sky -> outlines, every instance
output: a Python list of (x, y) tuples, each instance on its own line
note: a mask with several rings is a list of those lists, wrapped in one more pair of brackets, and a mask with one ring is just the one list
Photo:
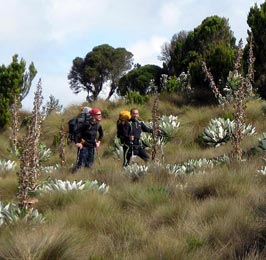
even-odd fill
[(232, 31), (238, 42), (241, 38), (245, 42), (247, 35), (248, 26), (246, 22), (249, 11), (256, 3), (259, 7), (265, 0), (225, 0), (221, 1), (205, 0), (101, 0), (0, 0), (0, 65), (8, 66), (12, 61), (13, 54), (18, 54), (19, 60), (23, 58), (28, 66), (32, 61), (38, 72), (32, 84), (31, 90), (22, 103), (24, 109), (31, 111), (33, 107), (33, 99), (38, 81), (41, 80), (44, 106), (52, 94), (59, 102), (65, 108), (71, 105), (80, 104), (85, 101), (87, 93), (85, 91), (76, 95), (70, 89), (67, 77), (71, 69), (73, 60), (77, 57), (84, 58), (94, 47), (104, 44), (108, 44), (115, 48), (122, 47), (133, 54), (134, 62), (142, 65), (153, 64), (161, 66), (162, 62), (158, 58), (161, 53), (161, 48), (164, 43), (171, 41), (173, 35), (183, 30), (192, 31), (206, 18), (213, 15), (227, 18)]

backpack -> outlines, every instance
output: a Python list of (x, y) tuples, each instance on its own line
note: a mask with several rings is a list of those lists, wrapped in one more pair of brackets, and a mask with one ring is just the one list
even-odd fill
[(120, 140), (123, 143), (125, 139), (125, 132), (127, 132), (127, 129), (125, 129), (125, 122), (129, 120), (131, 117), (131, 115), (129, 111), (127, 110), (122, 110), (121, 112), (120, 110), (119, 116), (117, 122), (117, 136)]
[(119, 124), (124, 124), (125, 122), (126, 121), (130, 119), (131, 117), (130, 111), (126, 110), (122, 110), (121, 112), (120, 110), (118, 121)]
[(75, 138), (76, 134), (78, 128), (86, 122), (90, 121), (91, 119), (91, 114), (90, 116), (88, 107), (85, 107), (78, 115), (78, 116), (71, 118), (68, 122), (68, 141), (71, 142), (75, 142)]

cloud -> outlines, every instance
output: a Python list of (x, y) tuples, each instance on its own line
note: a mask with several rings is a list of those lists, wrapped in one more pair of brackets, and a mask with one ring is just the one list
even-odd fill
[[(43, 79), (41, 81), (42, 90), (42, 94), (44, 98), (43, 105), (46, 105), (46, 103), (49, 99), (50, 94), (51, 95), (55, 97), (55, 98), (59, 100), (59, 104), (64, 106), (67, 104), (68, 106), (72, 105), (79, 104), (86, 101), (86, 97), (87, 93), (86, 92), (82, 92), (78, 94), (74, 94), (68, 85), (67, 79), (66, 79), (60, 75), (62, 74), (56, 75), (52, 75), (52, 76), (48, 74), (49, 75), (44, 75)], [(35, 78), (32, 85), (31, 90), (29, 94), (22, 102), (23, 107), (25, 110), (32, 111), (33, 107), (34, 93), (36, 91), (36, 87), (39, 80), (39, 78)]]
[[(237, 39), (246, 37), (246, 31), (248, 27), (246, 21), (250, 7), (256, 2), (259, 4), (265, 2), (261, 0), (257, 1), (229, 0), (218, 1), (208, 0), (163, 0), (137, 0), (133, 1), (117, 0), (34, 0), (12, 0), (6, 1), (0, 0), (1, 7), (0, 12), (0, 64), (10, 64), (13, 55), (17, 53), (20, 58), (24, 58), (27, 64), (34, 63), (38, 71), (35, 84), (40, 77), (43, 84), (43, 92), (46, 99), (52, 94), (65, 106), (74, 101), (85, 101), (86, 92), (77, 96), (72, 93), (68, 85), (67, 76), (71, 68), (73, 59), (78, 56), (83, 57), (96, 46), (106, 43), (116, 48), (122, 46), (133, 53), (135, 62), (142, 65), (153, 64), (161, 66), (161, 61), (157, 58), (161, 53), (161, 46), (166, 42), (170, 42), (173, 35), (183, 30), (191, 31), (196, 27), (207, 17), (215, 14), (229, 19), (229, 24)], [(25, 104), (32, 105), (32, 100), (34, 89), (34, 85)]]
[[(157, 36), (152, 37), (146, 41), (142, 40), (137, 42), (133, 45), (129, 46), (129, 50), (134, 54), (134, 59), (135, 63), (138, 63), (142, 65), (151, 64), (160, 65), (161, 67), (162, 63), (158, 58), (158, 57), (161, 53), (161, 48), (163, 44), (170, 40), (165, 38)], [(157, 59), (153, 58), (156, 57)]]

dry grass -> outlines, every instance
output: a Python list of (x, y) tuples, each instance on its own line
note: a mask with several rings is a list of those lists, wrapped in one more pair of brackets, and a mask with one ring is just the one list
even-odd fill
[[(257, 151), (250, 152), (257, 144), (257, 137), (248, 137), (243, 140), (243, 147), (245, 160), (239, 163), (221, 164), (204, 172), (175, 177), (155, 165), (149, 165), (150, 169), (147, 174), (132, 182), (122, 167), (122, 162), (115, 159), (110, 152), (115, 131), (115, 123), (120, 109), (130, 108), (124, 103), (106, 103), (99, 101), (92, 105), (100, 107), (109, 112), (102, 122), (105, 133), (105, 139), (99, 150), (99, 158), (95, 156), (95, 163), (93, 169), (82, 169), (75, 175), (70, 173), (71, 165), (75, 163), (76, 149), (72, 143), (66, 147), (67, 167), (50, 174), (42, 174), (40, 180), (51, 178), (67, 180), (97, 180), (110, 186), (109, 193), (103, 194), (92, 191), (86, 191), (62, 193), (58, 192), (44, 194), (38, 197), (39, 201), (37, 208), (46, 218), (47, 224), (0, 226), (0, 260), (15, 259), (124, 259), (178, 259), (261, 260), (266, 256), (264, 246), (266, 238), (266, 203), (265, 194), (266, 176), (256, 174), (257, 170), (266, 163), (262, 160), (265, 154)], [(177, 136), (164, 149), (166, 163), (181, 163), (193, 159), (206, 158), (210, 159), (231, 152), (233, 146), (229, 143), (217, 148), (201, 147), (197, 141), (198, 136), (211, 119), (227, 113), (214, 107), (192, 107), (185, 106), (172, 109), (180, 118), (181, 126)], [(15, 197), (17, 185), (16, 172), (2, 172), (0, 174), (0, 201), (10, 201)], [(260, 108), (264, 103), (250, 103), (247, 110), (247, 121), (255, 125), (259, 136), (264, 129), (263, 114)], [(56, 132), (60, 119), (57, 114), (48, 117), (44, 125), (45, 132), (41, 139), (49, 147)], [(151, 119), (151, 114), (149, 104), (139, 106), (142, 118)], [(8, 158), (6, 135), (2, 135), (0, 139), (2, 153)], [(52, 165), (59, 161), (57, 148), (52, 146), (54, 154), (46, 164)], [(169, 102), (163, 101), (158, 108), (165, 112), (170, 110)], [(66, 120), (68, 115), (75, 115), (76, 106), (64, 112), (63, 116)]]

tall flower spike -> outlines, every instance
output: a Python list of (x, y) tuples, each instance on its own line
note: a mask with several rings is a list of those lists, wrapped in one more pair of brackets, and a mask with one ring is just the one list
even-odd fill
[(17, 156), (18, 154), (18, 148), (19, 150), (18, 143), (19, 123), (19, 98), (16, 96), (14, 100), (14, 102), (11, 107), (11, 114), (12, 124), (10, 128), (11, 132), (10, 141), (11, 141), (12, 149), (15, 153)]
[(65, 131), (63, 126), (63, 122), (62, 122), (59, 133), (60, 142), (59, 147), (59, 155), (61, 163), (61, 166), (65, 166), (66, 162), (65, 151), (66, 143), (65, 145), (66, 135), (66, 131)]
[(158, 95), (156, 95), (154, 101), (152, 112), (153, 131), (153, 138), (152, 155), (152, 161), (155, 161), (157, 152), (157, 144), (159, 132), (159, 120), (158, 111), (159, 99)]
[(39, 80), (35, 94), (34, 99), (34, 107), (32, 113), (32, 118), (31, 123), (29, 127), (23, 142), (22, 151), (20, 159), (20, 172), (18, 172), (18, 192), (17, 196), (19, 200), (21, 207), (27, 208), (27, 204), (29, 197), (29, 193), (35, 191), (37, 186), (37, 181), (39, 170), (39, 154), (38, 150), (40, 138), (42, 118), (41, 113), (42, 95), (41, 80)]

